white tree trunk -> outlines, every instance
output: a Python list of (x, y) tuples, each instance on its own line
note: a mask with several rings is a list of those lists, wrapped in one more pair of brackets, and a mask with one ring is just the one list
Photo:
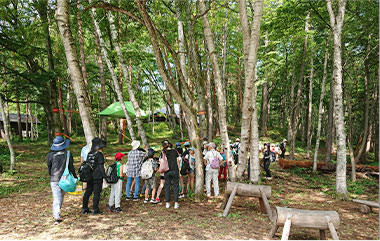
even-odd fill
[[(96, 31), (99, 38), (99, 40), (104, 60), (105, 60), (107, 65), (110, 72), (113, 83), (118, 99), (127, 121), (127, 127), (130, 134), (132, 140), (136, 140), (135, 134), (133, 129), (133, 125), (131, 117), (129, 115), (124, 102), (124, 98), (123, 98), (119, 83), (115, 74), (113, 65), (110, 60), (108, 56), (108, 52), (105, 45), (99, 25), (96, 19), (96, 9), (92, 7), (91, 11), (91, 15), (93, 19), (95, 30)], [(90, 3), (92, 3), (92, 0), (90, 0)]]
[(336, 180), (336, 190), (338, 195), (341, 195), (342, 198), (347, 199), (348, 197), (346, 181), (346, 137), (344, 117), (343, 105), (342, 72), (341, 44), (341, 36), (344, 18), (346, 0), (339, 0), (338, 5), (338, 13), (336, 17), (333, 11), (330, 0), (326, 0), (327, 4), (327, 8), (329, 13), (330, 19), (330, 23), (332, 28), (334, 43), (334, 67), (333, 71), (334, 81), (334, 102), (335, 122), (337, 141), (337, 157)]
[(229, 143), (229, 139), (227, 129), (226, 106), (225, 97), (222, 85), (221, 75), (216, 54), (215, 45), (214, 47), (213, 37), (208, 19), (208, 14), (207, 16), (204, 0), (199, 0), (200, 13), (204, 15), (202, 17), (203, 29), (208, 50), (209, 55), (212, 62), (214, 77), (217, 89), (218, 102), (219, 116), (219, 124), (222, 141), (224, 147), (227, 148), (226, 155), (227, 164), (229, 168), (229, 177), (233, 182), (236, 179), (235, 166), (233, 161), (232, 154)]
[(70, 76), (72, 80), (72, 85), (76, 96), (84, 132), (87, 144), (91, 146), (92, 139), (96, 136), (96, 128), (92, 119), (91, 114), (92, 110), (90, 102), (83, 79), (81, 71), (79, 66), (79, 62), (77, 57), (76, 52), (74, 41), (70, 28), (69, 21), (68, 2), (64, 0), (58, 0), (57, 3), (56, 18), (58, 26), (61, 36), (65, 51), (67, 62), (68, 67), (70, 72)]
[(307, 137), (307, 153), (306, 158), (309, 159), (310, 157), (311, 142), (312, 138), (311, 132), (312, 118), (312, 101), (313, 83), (314, 66), (313, 61), (313, 56), (311, 56), (311, 71), (309, 81), (309, 86), (308, 105), (308, 110), (307, 129), (306, 135)]
[(317, 130), (316, 143), (313, 161), (313, 171), (316, 172), (317, 170), (318, 150), (319, 152), (320, 139), (321, 129), (323, 110), (323, 101), (325, 93), (326, 86), (327, 70), (327, 65), (329, 57), (329, 43), (331, 35), (330, 34), (328, 38), (326, 41), (324, 63), (323, 73), (321, 87), (321, 93), (319, 102), (318, 117), (318, 123)]
[[(252, 97), (254, 90), (255, 79), (254, 79), (257, 60), (257, 52), (259, 45), (260, 29), (262, 14), (263, 4), (263, 0), (255, 0), (255, 13), (253, 22), (251, 28), (251, 32), (250, 36), (243, 37), (243, 42), (248, 41), (248, 50), (246, 47), (247, 43), (243, 43), (245, 47), (244, 48), (245, 51), (248, 51), (247, 56), (247, 61), (245, 61), (245, 86), (243, 103), (242, 110), (241, 133), (241, 141), (239, 153), (239, 161), (237, 171), (237, 176), (240, 180), (243, 176), (247, 163), (247, 153), (250, 136), (252, 113), (253, 109), (252, 107)], [(246, 11), (245, 0), (239, 0), (239, 15), (241, 15), (241, 23), (243, 31), (243, 36), (248, 32), (243, 30), (248, 28), (248, 21), (242, 20), (246, 15)], [(257, 120), (253, 122), (257, 124)], [(258, 155), (258, 153), (254, 153), (254, 155)], [(257, 128), (256, 126), (251, 128)], [(256, 100), (253, 101), (256, 103)]]
[(0, 95), (0, 112), (2, 113), (2, 117), (4, 130), (5, 137), (7, 142), (10, 153), (10, 169), (11, 171), (14, 170), (15, 164), (15, 155), (13, 147), (11, 142), (9, 133), (8, 124), (9, 120), (4, 109), (3, 104), (2, 98)]
[(260, 175), (260, 170), (259, 157), (258, 152), (259, 154), (259, 135), (258, 130), (257, 111), (256, 100), (257, 94), (257, 90), (256, 85), (254, 85), (253, 90), (252, 109), (253, 107), (251, 130), (251, 136), (250, 157), (250, 181), (253, 183), (258, 183)]
[(128, 72), (128, 70), (124, 60), (124, 58), (119, 45), (117, 37), (117, 34), (114, 22), (114, 18), (112, 14), (112, 12), (108, 11), (107, 13), (108, 19), (110, 23), (111, 35), (114, 42), (115, 47), (118, 57), (119, 63), (120, 63), (124, 78), (126, 82), (127, 88), (129, 94), (129, 98), (132, 103), (135, 112), (137, 125), (139, 133), (141, 137), (143, 144), (147, 147), (149, 147), (145, 131), (141, 117), (141, 111), (138, 102), (135, 97), (132, 86), (131, 72), (132, 70), (131, 61), (130, 64), (130, 68)]

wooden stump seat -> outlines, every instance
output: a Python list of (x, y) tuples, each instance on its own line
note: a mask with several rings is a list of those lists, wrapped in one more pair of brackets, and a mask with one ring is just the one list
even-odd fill
[(271, 186), (259, 185), (249, 184), (233, 182), (227, 182), (226, 190), (225, 191), (224, 200), (221, 207), (224, 211), (223, 216), (227, 217), (230, 208), (232, 204), (233, 200), (236, 195), (241, 196), (251, 197), (255, 197), (259, 198), (260, 208), (263, 213), (267, 213), (270, 219), (272, 219), (272, 214), (268, 200), (271, 196)]
[(320, 239), (326, 239), (326, 235), (325, 231), (329, 230), (333, 239), (338, 240), (339, 239), (337, 234), (336, 229), (339, 228), (340, 222), (339, 214), (335, 211), (330, 211), (308, 210), (298, 209), (279, 207), (276, 206), (273, 212), (273, 225), (269, 237), (272, 239), (276, 232), (279, 227), (283, 227), (283, 231), (281, 240), (288, 240), (290, 232), (290, 227), (300, 227), (305, 228), (320, 229)]
[(372, 212), (372, 208), (379, 208), (379, 204), (378, 202), (363, 200), (357, 199), (353, 199), (353, 203), (354, 202), (359, 204), (360, 212), (364, 213), (368, 213)]

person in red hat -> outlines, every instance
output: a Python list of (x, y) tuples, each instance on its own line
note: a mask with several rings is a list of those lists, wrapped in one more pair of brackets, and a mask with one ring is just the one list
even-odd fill
[[(122, 170), (122, 162), (121, 164), (122, 159), (125, 155), (125, 154), (118, 152), (115, 155), (116, 166), (119, 179), (117, 183), (113, 184), (111, 184), (111, 191), (109, 199), (109, 212), (114, 212), (119, 213), (123, 211), (120, 207), (120, 202), (122, 194), (122, 186), (123, 178), (124, 174)], [(115, 208), (113, 207), (115, 204)]]

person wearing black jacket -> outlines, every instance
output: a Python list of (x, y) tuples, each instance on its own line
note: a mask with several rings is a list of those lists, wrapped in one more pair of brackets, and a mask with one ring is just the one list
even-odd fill
[[(58, 184), (61, 178), (66, 167), (67, 154), (69, 153), (66, 149), (70, 143), (69, 139), (65, 140), (62, 136), (58, 136), (54, 138), (53, 143), (51, 147), (51, 152), (47, 156), (47, 164), (48, 170), (50, 177), (50, 185), (52, 190), (53, 200), (53, 210), (54, 224), (57, 224), (63, 220), (60, 217), (60, 209), (61, 209), (65, 192), (60, 188)], [(73, 164), (73, 157), (70, 152), (68, 168), (70, 173), (76, 178), (75, 170)]]
[(105, 170), (104, 168), (105, 158), (102, 152), (102, 149), (107, 146), (105, 142), (99, 138), (94, 138), (92, 141), (92, 146), (90, 151), (88, 154), (86, 162), (90, 160), (94, 162), (93, 177), (91, 181), (87, 182), (87, 187), (85, 193), (83, 197), (82, 211), (80, 212), (83, 214), (91, 212), (88, 207), (88, 202), (90, 197), (92, 193), (94, 193), (93, 200), (93, 209), (92, 214), (102, 214), (99, 208), (99, 204), (100, 196), (102, 189), (103, 180), (106, 176)]
[(172, 188), (174, 193), (174, 208), (177, 209), (179, 208), (178, 200), (179, 180), (179, 163), (178, 156), (179, 158), (178, 152), (174, 149), (172, 149), (172, 144), (168, 142), (163, 142), (162, 147), (163, 145), (163, 152), (166, 155), (169, 169), (164, 175), (165, 181), (165, 194), (166, 208), (170, 208), (170, 187), (172, 184)]
[(270, 170), (269, 169), (270, 164), (274, 154), (270, 149), (270, 142), (263, 146), (265, 146), (265, 150), (263, 154), (264, 158), (263, 156), (264, 165), (264, 169), (266, 173), (266, 179), (270, 180), (272, 179)]

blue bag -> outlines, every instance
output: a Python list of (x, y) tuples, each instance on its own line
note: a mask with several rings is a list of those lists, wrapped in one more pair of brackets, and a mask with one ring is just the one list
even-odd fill
[(76, 189), (77, 179), (69, 172), (68, 167), (69, 160), (70, 156), (70, 151), (67, 151), (66, 166), (66, 167), (62, 176), (58, 184), (61, 189), (66, 192), (74, 192)]

